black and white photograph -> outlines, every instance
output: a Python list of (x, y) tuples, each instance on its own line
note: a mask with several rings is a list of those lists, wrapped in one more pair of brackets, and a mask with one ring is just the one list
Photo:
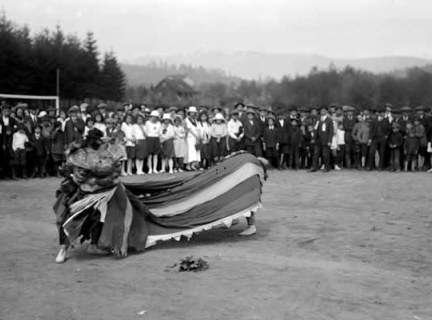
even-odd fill
[(91, 0), (2, 0), (0, 7), (0, 320), (417, 320), (432, 320), (432, 43), (432, 1), (425, 0)]

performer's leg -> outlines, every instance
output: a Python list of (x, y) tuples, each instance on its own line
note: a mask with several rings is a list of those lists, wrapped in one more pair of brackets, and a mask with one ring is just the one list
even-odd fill
[(239, 234), (241, 236), (249, 236), (255, 234), (257, 231), (255, 224), (255, 217), (254, 212), (251, 212), (251, 216), (247, 218), (248, 228)]
[(103, 223), (99, 221), (97, 221), (92, 228), (90, 238), (91, 236), (91, 242), (87, 250), (88, 254), (99, 255), (106, 255), (110, 253), (106, 250), (100, 249), (98, 246), (98, 242), (102, 232), (103, 227)]
[(62, 227), (60, 225), (59, 228), (59, 238), (60, 250), (55, 260), (56, 263), (64, 263), (66, 259), (67, 254), (67, 250), (69, 246), (69, 241)]

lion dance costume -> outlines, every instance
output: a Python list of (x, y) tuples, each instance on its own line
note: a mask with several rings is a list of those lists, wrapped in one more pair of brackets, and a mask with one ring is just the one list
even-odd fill
[(67, 164), (71, 171), (57, 192), (57, 199), (54, 205), (59, 233), (60, 244), (67, 247), (80, 239), (82, 242), (90, 238), (98, 247), (106, 248), (121, 257), (126, 256), (129, 247), (141, 251), (159, 242), (174, 239), (178, 241), (183, 237), (190, 239), (194, 234), (220, 226), (230, 227), (234, 219), (251, 216), (261, 205), (262, 181), (266, 178), (265, 164), (252, 155), (241, 152), (228, 157), (211, 169), (192, 175), (177, 177), (162, 181), (151, 181), (135, 183), (126, 183), (119, 180), (122, 152), (116, 144), (106, 143), (95, 149), (88, 147), (81, 147), (67, 155)]

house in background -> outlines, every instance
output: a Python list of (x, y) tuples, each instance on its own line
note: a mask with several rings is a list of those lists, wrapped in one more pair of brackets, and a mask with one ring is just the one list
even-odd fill
[(194, 99), (198, 92), (193, 88), (194, 84), (193, 80), (189, 77), (184, 75), (172, 75), (166, 77), (155, 86), (153, 90), (154, 97), (161, 103), (169, 105), (180, 105), (185, 106), (193, 103)]

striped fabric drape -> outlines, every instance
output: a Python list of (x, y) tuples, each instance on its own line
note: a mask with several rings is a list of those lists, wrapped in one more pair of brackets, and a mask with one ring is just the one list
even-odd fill
[(246, 153), (240, 153), (232, 156), (210, 169), (192, 176), (172, 179), (165, 181), (124, 184), (120, 183), (111, 190), (107, 190), (102, 193), (87, 195), (77, 203), (71, 205), (71, 211), (76, 214), (71, 216), (63, 226), (68, 235), (73, 235), (71, 240), (75, 240), (79, 235), (79, 230), (85, 219), (85, 210), (92, 204), (96, 207), (101, 206), (104, 211), (102, 215), (104, 224), (99, 242), (101, 246), (114, 248), (118, 252), (125, 252), (128, 246), (141, 250), (158, 242), (172, 239), (179, 240), (183, 236), (189, 238), (195, 233), (222, 225), (230, 226), (233, 220), (240, 217), (248, 217), (261, 206), (262, 182), (266, 175), (264, 165), (255, 157)]

